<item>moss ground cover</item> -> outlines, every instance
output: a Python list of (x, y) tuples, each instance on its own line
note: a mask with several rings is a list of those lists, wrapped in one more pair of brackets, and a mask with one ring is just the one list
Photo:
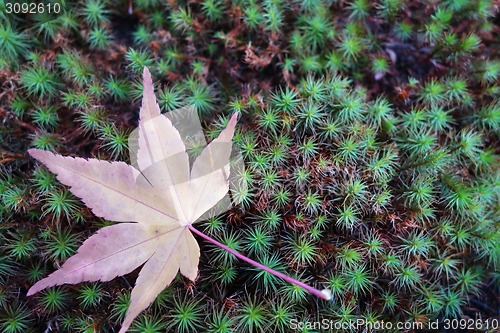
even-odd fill
[[(97, 218), (43, 167), (28, 157), (27, 148), (39, 148), (69, 155), (128, 161), (128, 134), (137, 126), (144, 65), (152, 71), (162, 112), (193, 104), (200, 116), (208, 139), (216, 138), (234, 112), (242, 114), (234, 140), (245, 158), (246, 170), (237, 176), (249, 188), (232, 194), (242, 202), (227, 213), (201, 223), (202, 230), (222, 243), (272, 268), (332, 292), (333, 302), (319, 300), (297, 287), (237, 260), (232, 255), (202, 241), (201, 275), (194, 285), (180, 275), (134, 323), (130, 332), (293, 332), (321, 332), (306, 325), (325, 319), (340, 323), (361, 319), (373, 322), (423, 322), (467, 318), (498, 319), (500, 265), (498, 137), (500, 131), (498, 5), (493, 1), (450, 0), (446, 1), (364, 0), (242, 1), (238, 0), (160, 1), (156, 0), (112, 1), (87, 0), (49, 2), (57, 11), (14, 12), (8, 1), (0, 2), (0, 332), (45, 332), (49, 327), (55, 332), (115, 332), (124, 316), (137, 272), (110, 282), (54, 287), (34, 297), (26, 297), (27, 288), (60, 266), (90, 234), (111, 222)], [(305, 324), (292, 328), (291, 321)]]

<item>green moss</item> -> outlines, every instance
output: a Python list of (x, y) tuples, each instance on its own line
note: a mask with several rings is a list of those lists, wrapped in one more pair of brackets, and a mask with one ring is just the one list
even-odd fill
[[(265, 272), (248, 267), (229, 254), (201, 242), (200, 274), (194, 286), (179, 277), (133, 325), (130, 331), (188, 331), (202, 327), (208, 332), (261, 331), (289, 332), (291, 318), (311, 323), (324, 319), (347, 322), (354, 319), (404, 321), (461, 316), (491, 318), (498, 312), (477, 304), (492, 304), (498, 295), (498, 208), (499, 60), (494, 38), (495, 8), (491, 1), (409, 1), (403, 0), (361, 1), (231, 1), (169, 2), (142, 0), (129, 2), (89, 0), (65, 2), (63, 13), (9, 15), (0, 4), (0, 113), (2, 117), (0, 152), (0, 332), (29, 332), (49, 322), (66, 331), (115, 331), (127, 310), (134, 274), (105, 283), (53, 289), (29, 299), (24, 289), (51, 272), (75, 252), (83, 239), (108, 222), (98, 218), (59, 184), (53, 174), (27, 157), (26, 149), (34, 147), (71, 155), (116, 160), (127, 159), (128, 135), (137, 124), (143, 65), (151, 68), (161, 110), (166, 113), (192, 104), (198, 113), (209, 141), (221, 132), (233, 112), (241, 113), (233, 143), (242, 153), (246, 170), (238, 170), (234, 181), (247, 186), (230, 189), (236, 207), (199, 224), (202, 229), (225, 244), (273, 268), (333, 292), (333, 304), (314, 300), (302, 288), (287, 284)], [(198, 140), (187, 151), (192, 158), (203, 149)]]

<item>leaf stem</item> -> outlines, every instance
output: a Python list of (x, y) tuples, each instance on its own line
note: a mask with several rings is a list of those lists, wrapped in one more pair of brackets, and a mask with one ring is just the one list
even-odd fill
[(281, 278), (286, 281), (290, 283), (294, 284), (303, 288), (314, 295), (321, 298), (325, 300), (330, 300), (331, 298), (329, 291), (325, 290), (322, 291), (290, 277), (282, 273), (272, 269), (257, 262), (228, 247), (207, 235), (198, 230), (191, 225), (188, 225), (189, 230), (208, 241), (225, 250), (236, 256), (238, 258), (269, 273)]

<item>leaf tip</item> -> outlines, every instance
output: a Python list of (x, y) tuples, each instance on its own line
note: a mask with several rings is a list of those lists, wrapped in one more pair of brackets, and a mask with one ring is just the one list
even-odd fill
[(226, 139), (224, 140), (230, 141), (232, 138), (234, 134), (234, 129), (235, 129), (239, 114), (238, 112), (235, 112), (231, 117), (226, 127), (223, 131), (224, 134), (222, 134), (222, 132), (220, 137)]
[(32, 156), (36, 155), (39, 150), (40, 149), (30, 148), (32, 149), (28, 149), (27, 152), (30, 153), (28, 154)]
[(126, 333), (128, 329), (128, 327), (125, 327), (123, 325), (118, 333)]
[(151, 77), (151, 74), (149, 70), (146, 66), (144, 66), (143, 71), (143, 77)]
[(38, 285), (40, 281), (36, 283), (28, 290), (27, 295), (27, 296), (31, 296), (37, 293), (41, 290), (39, 286)]
[(38, 160), (43, 157), (43, 155), (48, 153), (51, 154), (53, 154), (49, 151), (38, 149), (36, 149), (32, 148), (27, 151), (30, 156)]
[(232, 122), (236, 123), (239, 117), (239, 112), (235, 112), (232, 116), (230, 120), (231, 123), (234, 123)]
[(149, 88), (147, 87), (152, 87), (152, 78), (151, 73), (147, 67), (145, 66), (144, 65), (143, 74), (143, 85), (144, 89)]
[(118, 333), (126, 333), (131, 325), (135, 317), (131, 318), (127, 315), (122, 323), (122, 324)]
[(225, 130), (222, 132), (225, 132), (225, 135), (222, 136), (225, 137), (225, 140), (229, 141), (232, 139), (238, 118), (239, 113), (237, 112), (235, 112), (231, 117), (227, 125)]

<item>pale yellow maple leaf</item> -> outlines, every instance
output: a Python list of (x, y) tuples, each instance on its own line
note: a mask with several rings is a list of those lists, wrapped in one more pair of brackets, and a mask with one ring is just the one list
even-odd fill
[(29, 150), (29, 154), (44, 164), (55, 174), (60, 182), (70, 187), (70, 191), (84, 202), (99, 217), (122, 223), (103, 228), (84, 242), (75, 255), (67, 260), (61, 268), (33, 285), (27, 293), (31, 295), (51, 286), (66, 284), (74, 284), (85, 281), (107, 281), (130, 272), (144, 263), (131, 294), (130, 304), (121, 328), (120, 333), (126, 332), (133, 321), (179, 273), (194, 281), (197, 275), (200, 252), (199, 247), (189, 228), (196, 221), (207, 211), (225, 197), (228, 191), (229, 160), (231, 153), (231, 143), (238, 115), (233, 115), (225, 129), (198, 155), (191, 168), (185, 145), (179, 133), (168, 118), (161, 113), (155, 97), (151, 76), (145, 67), (143, 98), (137, 135), (137, 152), (130, 157), (136, 167), (122, 162), (110, 162), (93, 159), (67, 157), (36, 149)]

